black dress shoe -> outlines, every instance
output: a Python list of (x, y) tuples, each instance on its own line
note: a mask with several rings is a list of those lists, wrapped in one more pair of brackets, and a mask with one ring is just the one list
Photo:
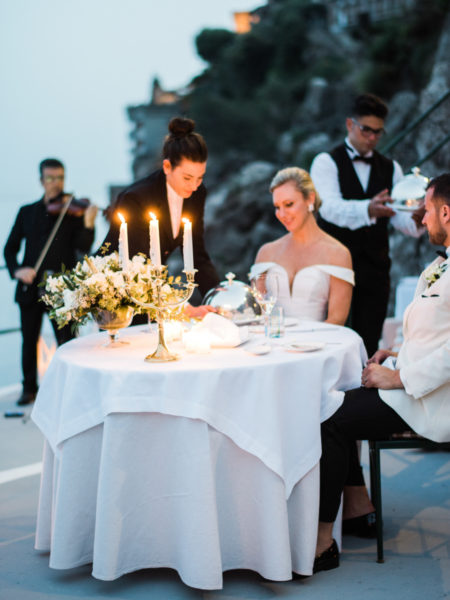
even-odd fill
[(339, 567), (339, 553), (337, 545), (336, 540), (333, 539), (332, 545), (315, 558), (313, 568), (313, 572), (314, 574), (319, 572), (333, 569)]
[(343, 520), (342, 525), (342, 531), (343, 535), (351, 535), (363, 538), (376, 538), (377, 535), (376, 530), (376, 513), (374, 512), (362, 516), (350, 519)]
[(36, 392), (23, 392), (22, 394), (16, 403), (18, 406), (22, 406), (27, 405), (35, 401), (36, 396)]

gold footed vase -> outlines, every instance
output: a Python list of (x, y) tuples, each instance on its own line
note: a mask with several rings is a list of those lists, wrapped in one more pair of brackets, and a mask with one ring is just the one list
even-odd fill
[(119, 333), (120, 330), (129, 326), (132, 320), (134, 312), (133, 308), (130, 306), (124, 306), (126, 307), (121, 307), (115, 311), (102, 310), (96, 311), (93, 317), (100, 329), (108, 332), (109, 338), (108, 342), (103, 345), (106, 347), (111, 348), (127, 344), (129, 343), (118, 339)]

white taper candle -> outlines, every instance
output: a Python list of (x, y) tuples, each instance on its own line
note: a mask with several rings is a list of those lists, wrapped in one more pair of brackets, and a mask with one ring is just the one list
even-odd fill
[(161, 266), (160, 237), (159, 239), (159, 223), (156, 215), (150, 212), (150, 217), (151, 217), (149, 226), (150, 244), (150, 257), (151, 261), (156, 268), (160, 268)]
[(127, 224), (124, 218), (121, 213), (117, 213), (121, 221), (119, 236), (119, 258), (120, 264), (123, 270), (127, 270), (129, 266), (129, 252), (128, 239)]
[(183, 218), (184, 227), (183, 246), (184, 270), (188, 272), (194, 270), (193, 255), (192, 230), (192, 225), (188, 218)]

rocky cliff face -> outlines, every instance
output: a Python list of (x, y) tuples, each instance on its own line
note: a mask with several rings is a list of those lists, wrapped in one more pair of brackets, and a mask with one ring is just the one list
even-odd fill
[[(329, 83), (326, 78), (316, 77), (309, 82), (307, 92), (298, 110), (298, 118), (293, 117), (292, 128), (279, 134), (278, 139), (274, 140), (279, 158), (278, 163), (255, 161), (246, 164), (241, 161), (234, 163), (244, 165), (232, 175), (225, 178), (213, 165), (213, 184), (210, 190), (205, 218), (207, 246), (221, 276), (231, 269), (244, 282), (258, 249), (264, 243), (280, 236), (285, 232), (274, 216), (269, 188), (270, 180), (278, 169), (293, 164), (308, 168), (312, 159), (318, 152), (329, 149), (343, 138), (345, 111), (348, 92), (343, 85)], [(386, 125), (389, 132), (399, 132), (426, 110), (450, 88), (450, 71), (447, 66), (450, 53), (450, 16), (448, 16), (438, 45), (429, 79), (424, 89), (420, 92), (402, 91), (394, 95), (390, 102), (390, 115)], [(447, 134), (450, 120), (450, 97), (435, 112), (419, 129), (406, 138), (388, 155), (400, 162), (406, 172), (410, 168)], [(392, 280), (392, 296), (390, 306), (390, 315), (394, 310), (395, 288), (402, 277), (418, 274), (435, 256), (426, 234), (418, 240), (408, 238), (393, 230), (391, 234)], [(450, 142), (422, 165), (422, 173), (430, 177), (450, 170)], [(311, 130), (305, 122), (305, 114), (321, 123), (321, 130)], [(331, 104), (336, 109), (332, 116), (324, 109)]]
[(254, 162), (248, 164), (216, 189), (208, 198), (205, 216), (206, 228), (206, 243), (212, 258), (221, 276), (230, 271), (234, 272), (239, 280), (246, 281), (249, 268), (253, 263), (257, 251), (261, 245), (282, 235), (284, 230), (274, 216), (271, 194), (269, 192), (269, 184), (277, 169), (276, 165), (266, 162)]

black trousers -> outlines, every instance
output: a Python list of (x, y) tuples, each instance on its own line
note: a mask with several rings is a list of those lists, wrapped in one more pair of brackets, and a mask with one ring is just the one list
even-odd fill
[(381, 400), (377, 389), (372, 388), (368, 389), (362, 387), (346, 392), (343, 404), (335, 414), (322, 424), (321, 430), (322, 438), (322, 455), (320, 463), (320, 503), (319, 520), (323, 522), (334, 522), (338, 512), (344, 485), (363, 485), (364, 483), (356, 451), (356, 440), (381, 439), (393, 433), (400, 433), (410, 428), (406, 422), (391, 408)]
[[(23, 391), (34, 393), (38, 390), (37, 371), (37, 345), (41, 329), (43, 316), (46, 311), (44, 303), (35, 301), (35, 303), (25, 304), (19, 304), (22, 336), (22, 361), (23, 383)], [(74, 338), (75, 334), (70, 331), (70, 326), (66, 326), (62, 329), (58, 329), (55, 321), (51, 320), (58, 346)]]
[(373, 280), (367, 281), (366, 276), (362, 282), (357, 273), (356, 278), (356, 284), (353, 291), (352, 301), (349, 322), (349, 326), (357, 332), (362, 338), (366, 347), (369, 358), (376, 352), (381, 335), (384, 321), (386, 317), (389, 297), (390, 285), (389, 279), (374, 276)]

